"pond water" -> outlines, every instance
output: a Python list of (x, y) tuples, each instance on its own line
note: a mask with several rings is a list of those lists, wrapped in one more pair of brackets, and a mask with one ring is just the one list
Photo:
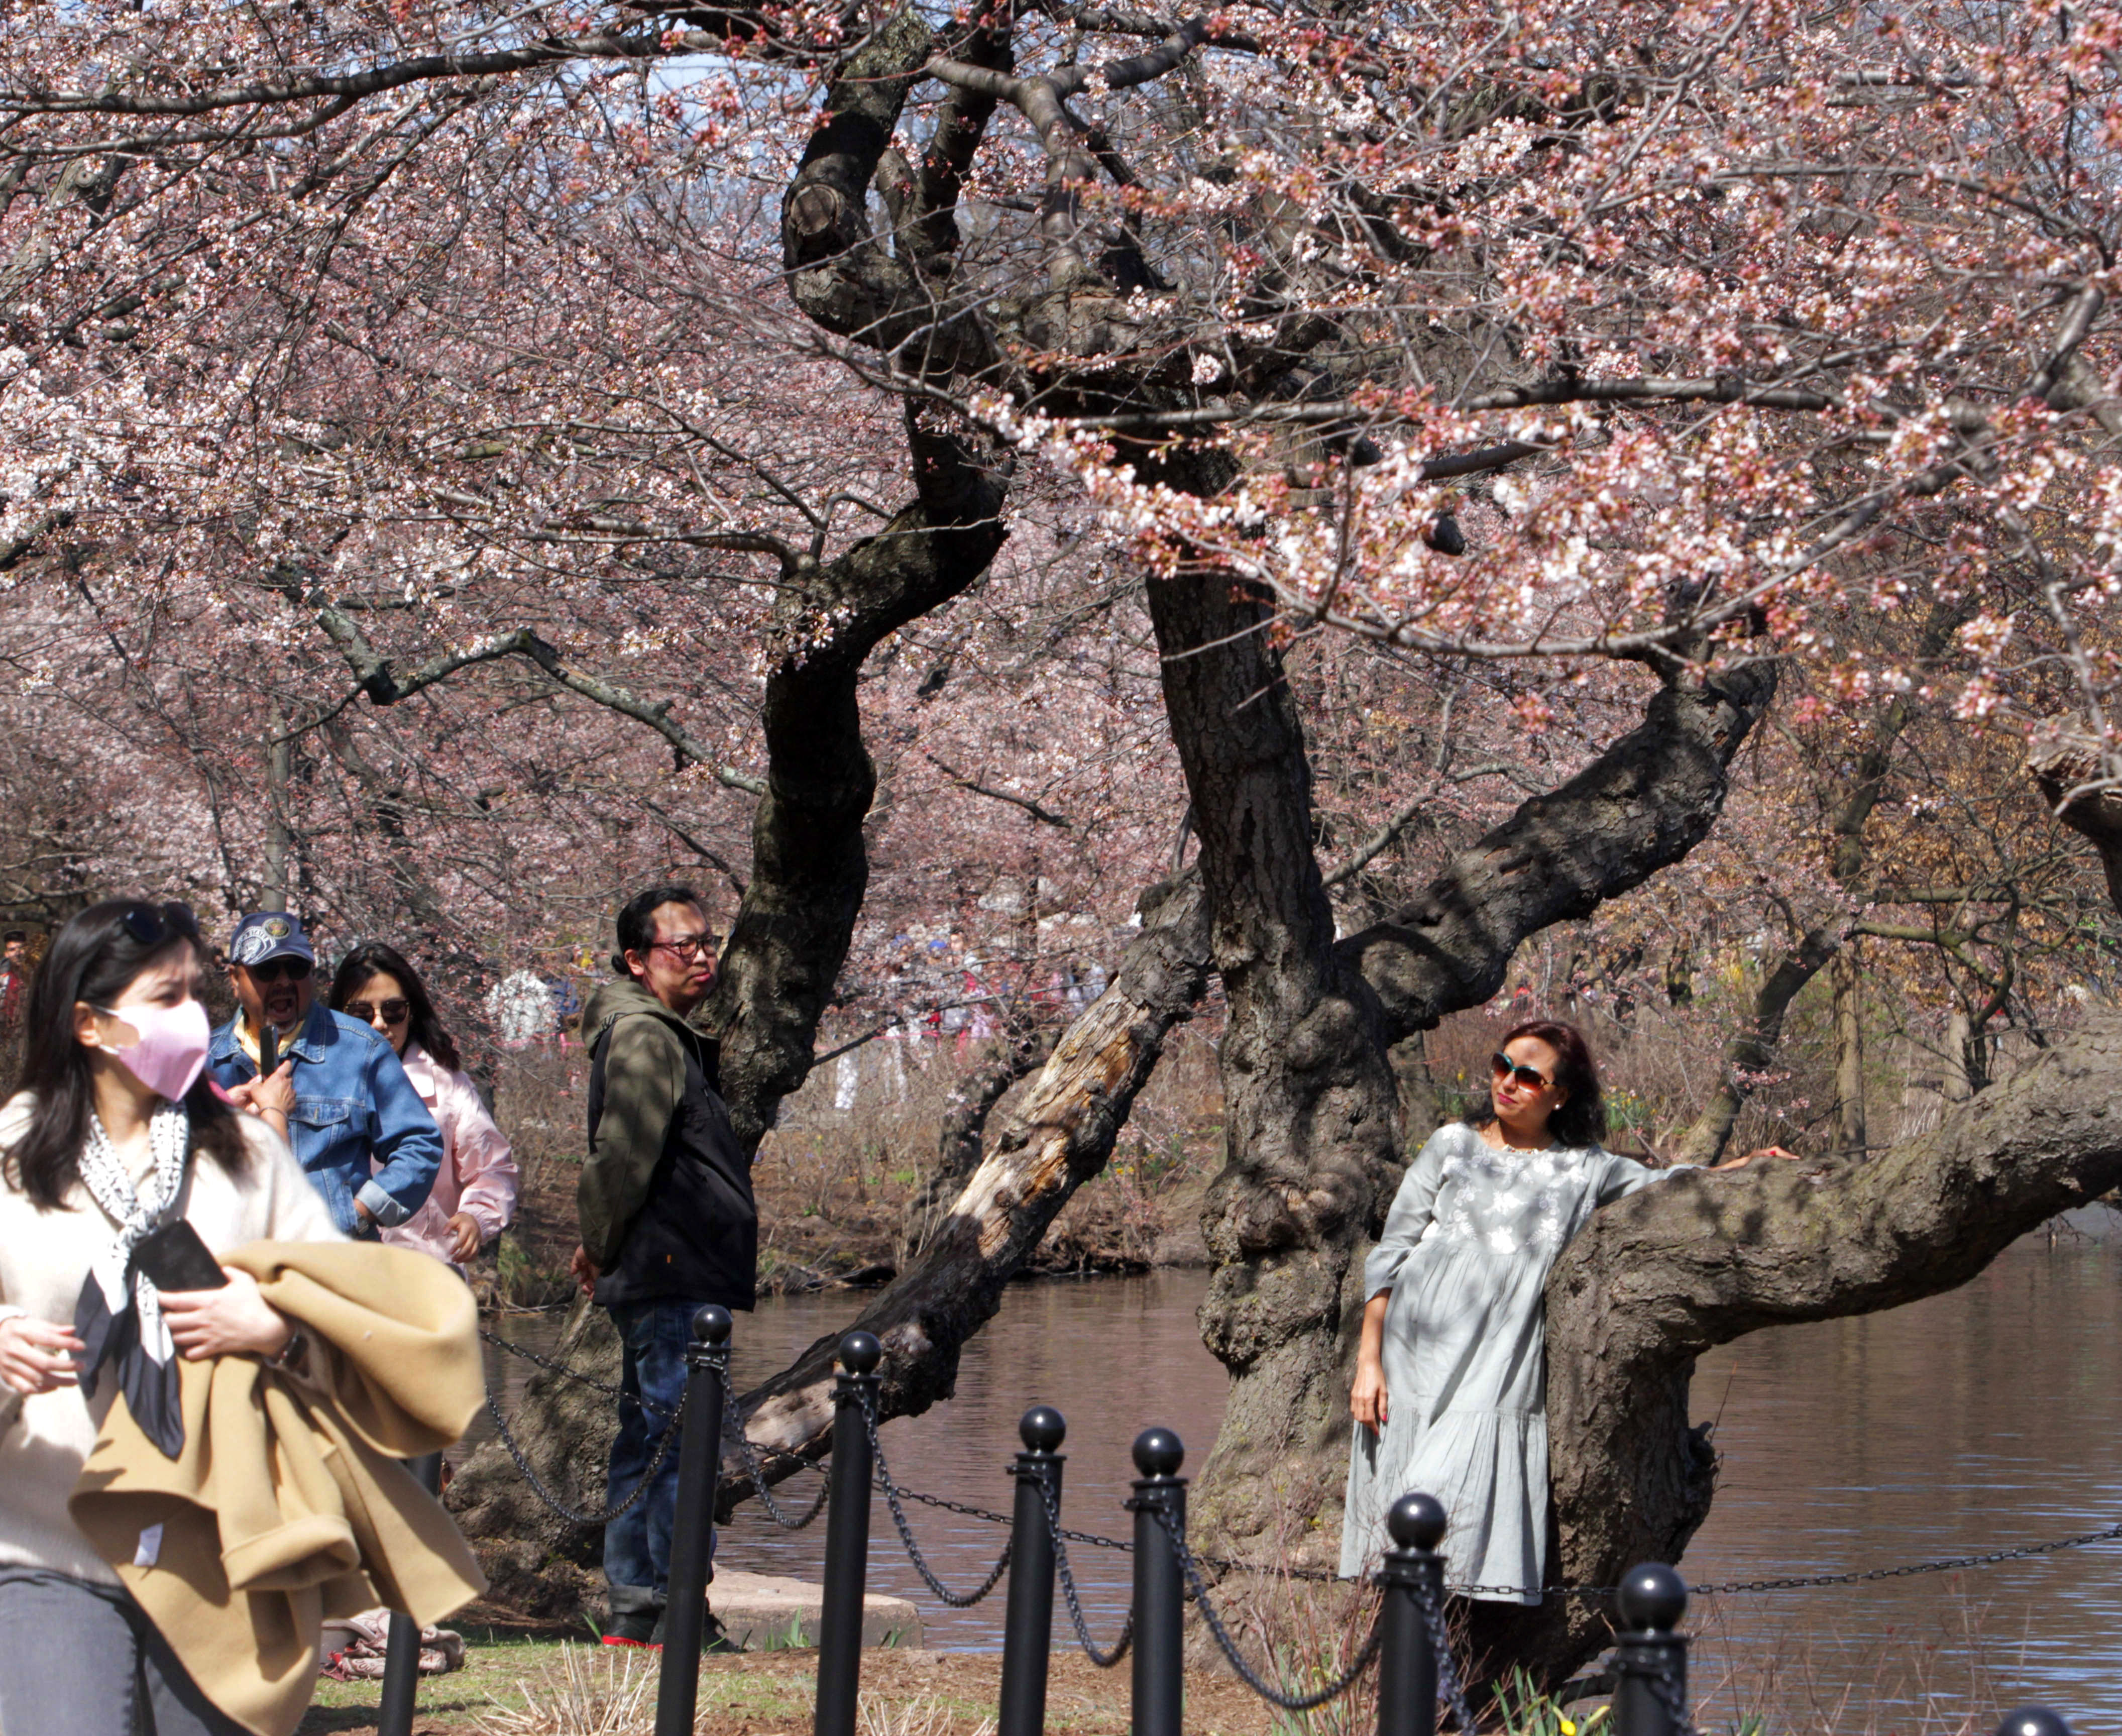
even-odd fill
[[(1696, 1583), (1863, 1570), (2012, 1547), (2122, 1522), (2122, 1244), (2028, 1239), (1961, 1289), (1881, 1315), (1761, 1332), (1703, 1359), (1693, 1386), (1697, 1420), (1714, 1421), (1722, 1465), (1717, 1504), (1682, 1565)], [(1778, 1730), (1954, 1728), (1965, 1704), (2043, 1698), (2068, 1712), (2080, 1735), (2122, 1729), (2111, 1710), (2122, 1644), (2122, 1546), (2111, 1543), (1970, 1571), (1703, 1601), (1690, 1618), (1698, 1636), (1693, 1682), (1721, 1723), (1746, 1710), (1770, 1710)], [(1073, 1528), (1128, 1536), (1129, 1444), (1139, 1429), (1157, 1423), (1176, 1429), (1196, 1469), (1219, 1425), (1227, 1382), (1194, 1324), (1206, 1274), (1171, 1270), (1144, 1276), (1012, 1286), (996, 1320), (965, 1349), (956, 1400), (881, 1432), (895, 1476), (906, 1487), (1007, 1512), (1017, 1418), (1034, 1401), (1055, 1404), (1069, 1421), (1064, 1517)], [(960, 1612), (935, 1604), (906, 1561), (881, 1500), (872, 1517), (872, 1586), (918, 1601), (932, 1645), (998, 1648), (1003, 1598)], [(741, 1389), (855, 1312), (844, 1294), (774, 1300), (738, 1323), (735, 1371)], [(723, 1533), (722, 1560), (753, 1570), (819, 1576), (825, 1525), (791, 1536), (748, 1504)], [(914, 1504), (909, 1515), (937, 1572), (955, 1589), (978, 1584), (1004, 1541), (998, 1527)], [(1109, 1638), (1126, 1607), (1127, 1557), (1081, 1546), (1072, 1552), (1095, 1635)], [(787, 1486), (807, 1500), (808, 1476)]]

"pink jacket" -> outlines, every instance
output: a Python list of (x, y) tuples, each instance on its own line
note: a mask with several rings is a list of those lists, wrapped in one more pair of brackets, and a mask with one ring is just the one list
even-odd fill
[(459, 1211), (470, 1215), (480, 1226), (483, 1244), (490, 1241), (512, 1220), (519, 1190), (519, 1172), (508, 1142), (487, 1111), (467, 1074), (444, 1069), (418, 1042), (409, 1042), (402, 1058), (405, 1071), (433, 1117), (443, 1139), (444, 1157), (428, 1201), (404, 1224), (381, 1232), (386, 1243), (415, 1248), (452, 1263), (447, 1221)]

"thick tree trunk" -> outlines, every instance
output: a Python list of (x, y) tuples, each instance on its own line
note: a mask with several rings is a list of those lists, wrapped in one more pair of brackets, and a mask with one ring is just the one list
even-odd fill
[[(886, 528), (825, 567), (802, 564), (777, 601), (777, 657), (768, 674), (764, 714), (769, 776), (754, 821), (754, 865), (703, 1021), (722, 1035), (722, 1089), (734, 1127), (747, 1150), (756, 1149), (782, 1098), (802, 1084), (814, 1053), (816, 1026), (844, 962), (867, 879), (862, 827), (876, 781), (861, 733), (857, 682), (863, 658), (890, 632), (966, 588), (982, 574), (1001, 545), (1002, 480), (952, 442), (909, 428), (918, 498)], [(448, 1502), (470, 1537), (507, 1553), (554, 1523), (497, 1443), (474, 1453), (452, 1484)], [(517, 1414), (520, 1432), (534, 1459), (573, 1460), (609, 1435), (583, 1434), (579, 1396), (553, 1383), (527, 1390)], [(581, 1367), (607, 1382), (616, 1378), (616, 1345), (601, 1315), (570, 1324)]]
[(1221, 1056), (1228, 1161), (1208, 1195), (1203, 1227), (1216, 1270), (1200, 1315), (1205, 1341), (1234, 1374), (1222, 1431), (1196, 1486), (1194, 1523), (1222, 1541), (1269, 1538), (1288, 1515), (1302, 1523), (1329, 1494), (1302, 1484), (1334, 1459), (1333, 1442), (1345, 1433), (1346, 1403), (1337, 1340), (1352, 1255), (1400, 1172), (1395, 1083), (1376, 998), (1335, 949), (1334, 921), (1313, 851), (1308, 759), (1294, 701), (1267, 632), (1275, 611), (1265, 599), (1213, 578), (1155, 580), (1148, 586), (1167, 713), (1188, 784), (1227, 1014)]
[[(1561, 1257), (1548, 1284), (1549, 1405), (1554, 1521), (1549, 1583), (1609, 1585), (1638, 1561), (1677, 1561), (1708, 1513), (1716, 1475), (1713, 1452), (1689, 1426), (1688, 1382), (1696, 1358), (1712, 1347), (1768, 1327), (1873, 1312), (1953, 1288), (1976, 1275), (2017, 1237), (2122, 1183), (2122, 1123), (2112, 1111), (2113, 1082), (2122, 1069), (2122, 1022), (2108, 1018), (2059, 1042), (2008, 1082), (1950, 1111), (1938, 1130), (1859, 1163), (1760, 1164), (1733, 1173), (1680, 1175), (1602, 1212)], [(1535, 1608), (1475, 1605), (1472, 1640), (1493, 1663), (1520, 1663), (1552, 1685), (1607, 1643), (1609, 1612), (1580, 1599), (1555, 1599)]]

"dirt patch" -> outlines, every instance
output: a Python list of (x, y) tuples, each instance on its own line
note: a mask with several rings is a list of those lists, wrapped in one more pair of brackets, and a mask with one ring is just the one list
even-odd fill
[[(641, 1715), (623, 1727), (646, 1734), (652, 1726), (655, 1664), (646, 1654), (602, 1648), (584, 1634), (567, 1660), (553, 1628), (469, 1627), (466, 1668), (423, 1682), (413, 1725), (416, 1736), (510, 1736), (563, 1727), (539, 1716), (577, 1696), (640, 1695)], [(1001, 1678), (999, 1654), (881, 1649), (862, 1654), (862, 1694), (875, 1709), (869, 1729), (918, 1730), (922, 1736), (973, 1736), (993, 1719)], [(696, 1731), (702, 1736), (804, 1736), (812, 1724), (817, 1654), (806, 1648), (703, 1659)], [(1047, 1729), (1077, 1736), (1127, 1736), (1130, 1669), (1098, 1670), (1079, 1653), (1055, 1652), (1049, 1675)], [(1265, 1706), (1232, 1677), (1195, 1671), (1186, 1677), (1187, 1728), (1204, 1736), (1266, 1736), (1273, 1726)], [(376, 1729), (379, 1685), (325, 1682), (298, 1736)]]

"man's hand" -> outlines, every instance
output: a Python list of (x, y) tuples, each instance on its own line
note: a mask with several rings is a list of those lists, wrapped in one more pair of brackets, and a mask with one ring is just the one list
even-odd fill
[(570, 1258), (568, 1270), (586, 1296), (591, 1294), (601, 1274), (598, 1267), (590, 1259), (584, 1247), (578, 1244)]
[(295, 1106), (296, 1096), (292, 1085), (292, 1059), (282, 1063), (271, 1075), (252, 1079), (230, 1088), (227, 1094), (233, 1102), (249, 1112), (256, 1115), (274, 1114), (284, 1120)]
[(20, 1394), (35, 1395), (79, 1384), (75, 1359), (86, 1353), (86, 1346), (70, 1327), (59, 1326), (21, 1315), (0, 1319), (0, 1378)]
[(475, 1219), (467, 1213), (458, 1212), (448, 1219), (446, 1228), (451, 1239), (452, 1258), (460, 1264), (469, 1262), (478, 1252), (484, 1239), (480, 1226)]
[(161, 1294), (158, 1299), (176, 1349), (188, 1359), (195, 1360), (227, 1354), (252, 1353), (271, 1357), (284, 1349), (293, 1334), (292, 1324), (264, 1300), (255, 1278), (234, 1268), (222, 1267), (228, 1284), (218, 1289)]

